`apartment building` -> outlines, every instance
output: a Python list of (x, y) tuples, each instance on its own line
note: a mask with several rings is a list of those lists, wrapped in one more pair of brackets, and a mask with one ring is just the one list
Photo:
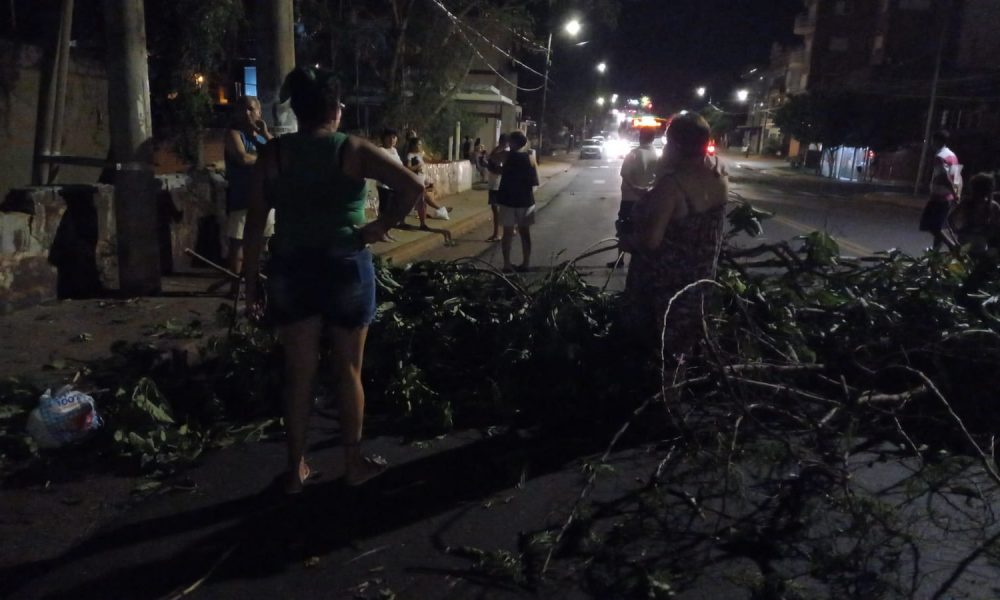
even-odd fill
[[(929, 102), (935, 67), (940, 60), (940, 76), (932, 127), (951, 129), (957, 136), (956, 146), (964, 150), (963, 162), (976, 169), (1000, 166), (1000, 151), (995, 140), (1000, 139), (1000, 69), (995, 58), (1000, 52), (1000, 39), (995, 30), (1000, 21), (1000, 3), (996, 0), (804, 0), (804, 11), (795, 21), (794, 32), (802, 38), (802, 47), (789, 51), (786, 90), (790, 94), (818, 91), (849, 91), (872, 96), (873, 101), (897, 98)], [(903, 179), (914, 176), (923, 122), (915, 123), (913, 146), (879, 162), (884, 172), (872, 175)], [(828, 161), (830, 175), (851, 178), (857, 175), (859, 165), (867, 172), (869, 165), (837, 157)], [(867, 157), (867, 149), (844, 149), (853, 157)]]

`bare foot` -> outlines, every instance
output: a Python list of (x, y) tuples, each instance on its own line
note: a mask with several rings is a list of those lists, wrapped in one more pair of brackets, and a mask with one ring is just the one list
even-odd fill
[(345, 475), (345, 483), (349, 486), (359, 486), (383, 473), (388, 467), (387, 461), (383, 458), (375, 455), (367, 456), (359, 454), (357, 459), (348, 462)]

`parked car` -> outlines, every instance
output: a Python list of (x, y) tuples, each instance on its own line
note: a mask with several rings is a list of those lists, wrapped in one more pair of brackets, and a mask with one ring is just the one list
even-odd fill
[(601, 159), (604, 157), (603, 142), (592, 138), (583, 141), (579, 155), (580, 159), (593, 158)]

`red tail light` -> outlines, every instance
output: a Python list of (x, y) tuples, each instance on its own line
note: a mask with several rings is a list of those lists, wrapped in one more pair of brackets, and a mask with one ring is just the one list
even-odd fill
[(714, 156), (716, 152), (716, 148), (715, 144), (709, 144), (707, 147), (707, 154), (710, 156)]

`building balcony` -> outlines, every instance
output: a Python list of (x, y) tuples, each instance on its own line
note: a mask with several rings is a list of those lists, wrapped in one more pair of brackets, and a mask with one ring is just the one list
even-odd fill
[(802, 14), (797, 16), (794, 22), (794, 34), (796, 35), (807, 36), (813, 34), (816, 28), (816, 19), (807, 14)]

